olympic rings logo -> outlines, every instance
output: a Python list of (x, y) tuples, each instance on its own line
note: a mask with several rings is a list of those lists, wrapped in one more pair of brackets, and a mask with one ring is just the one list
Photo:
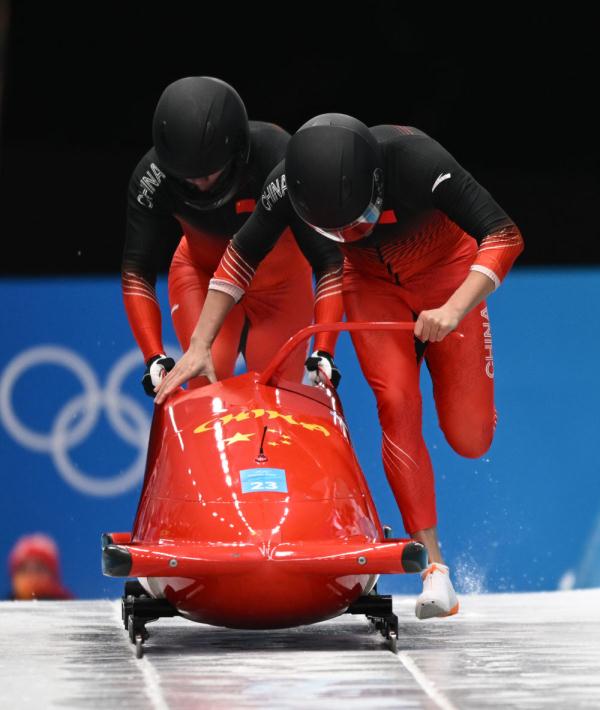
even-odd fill
[[(41, 345), (27, 350), (16, 356), (5, 369), (0, 380), (0, 417), (6, 429), (18, 443), (30, 450), (48, 454), (62, 478), (75, 489), (87, 495), (105, 497), (120, 495), (134, 487), (143, 478), (150, 421), (150, 416), (136, 400), (121, 391), (122, 383), (132, 370), (140, 370), (141, 356), (137, 349), (129, 352), (119, 359), (110, 372), (104, 388), (101, 387), (95, 372), (81, 356), (68, 348), (56, 345)], [(40, 433), (26, 426), (18, 417), (13, 406), (13, 392), (18, 381), (31, 367), (48, 364), (66, 368), (80, 381), (83, 392), (66, 403), (57, 413), (48, 433)], [(96, 425), (102, 410), (117, 434), (137, 451), (137, 456), (129, 468), (109, 477), (95, 477), (79, 470), (70, 457), (69, 452), (89, 436)]]

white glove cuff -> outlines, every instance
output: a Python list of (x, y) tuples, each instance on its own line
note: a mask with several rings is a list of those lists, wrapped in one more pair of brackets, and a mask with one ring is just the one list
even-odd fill
[[(156, 387), (161, 383), (162, 379), (166, 373), (164, 366), (157, 360), (151, 364), (149, 369), (152, 385)], [(166, 357), (165, 354), (160, 354), (158, 358), (162, 358)]]
[(313, 371), (309, 371), (309, 376), (312, 382), (316, 384), (320, 382), (319, 374), (319, 370), (323, 370), (328, 379), (331, 379), (332, 373), (332, 368), (331, 364), (328, 359), (318, 355), (318, 351), (314, 351), (311, 356), (318, 358), (318, 369)]

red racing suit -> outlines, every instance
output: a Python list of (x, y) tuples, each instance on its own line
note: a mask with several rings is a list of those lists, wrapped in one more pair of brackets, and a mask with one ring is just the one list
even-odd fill
[[(484, 274), (498, 287), (524, 246), (519, 229), (491, 196), (440, 144), (416, 128), (385, 125), (370, 128), (379, 143), (383, 160), (384, 198), (382, 215), (370, 237), (341, 246), (344, 254), (343, 296), (348, 321), (416, 321), (421, 311), (441, 307), (474, 269)], [(439, 423), (450, 445), (464, 457), (481, 457), (492, 443), (496, 419), (493, 389), (494, 372), (490, 323), (486, 303), (482, 302), (468, 313), (455, 331), (442, 341), (424, 345), (408, 333), (365, 332), (353, 334), (353, 341), (364, 375), (375, 393), (382, 432), (383, 466), (409, 534), (437, 525), (433, 469), (422, 434), (422, 406), (418, 374), (424, 358), (431, 375)], [(252, 271), (276, 241), (279, 227), (289, 219), (291, 204), (286, 195), (276, 197), (258, 209), (231, 243), (235, 253)], [(235, 283), (241, 291), (247, 284), (227, 274), (222, 261), (212, 287), (223, 288), (223, 282)], [(284, 161), (269, 175), (270, 182), (285, 182)]]

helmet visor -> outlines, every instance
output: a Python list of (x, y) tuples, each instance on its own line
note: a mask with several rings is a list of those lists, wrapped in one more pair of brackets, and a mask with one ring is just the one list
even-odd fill
[(373, 184), (371, 200), (361, 215), (349, 224), (342, 227), (332, 228), (325, 228), (310, 224), (311, 227), (321, 235), (338, 242), (347, 243), (356, 241), (369, 236), (380, 219), (383, 203), (383, 178), (381, 169), (376, 169), (373, 174)]

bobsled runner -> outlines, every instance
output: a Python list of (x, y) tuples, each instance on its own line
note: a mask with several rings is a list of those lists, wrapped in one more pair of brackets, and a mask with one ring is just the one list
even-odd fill
[(192, 621), (240, 629), (285, 628), (322, 621), (344, 613), (365, 614), (395, 649), (398, 627), (390, 597), (373, 592), (378, 575), (420, 572), (427, 564), (426, 548), (414, 540), (388, 538), (380, 520), (352, 445), (339, 396), (330, 385), (310, 386), (283, 380), (279, 373), (284, 360), (316, 332), (326, 330), (412, 330), (414, 323), (340, 323), (305, 327), (285, 344), (262, 373), (251, 372), (204, 386), (175, 392), (160, 406), (156, 406), (150, 433), (146, 469), (133, 531), (102, 535), (102, 563), (104, 575), (138, 579), (126, 582), (122, 604), (124, 624), (140, 658), (148, 635), (146, 624), (161, 617), (180, 615)]

